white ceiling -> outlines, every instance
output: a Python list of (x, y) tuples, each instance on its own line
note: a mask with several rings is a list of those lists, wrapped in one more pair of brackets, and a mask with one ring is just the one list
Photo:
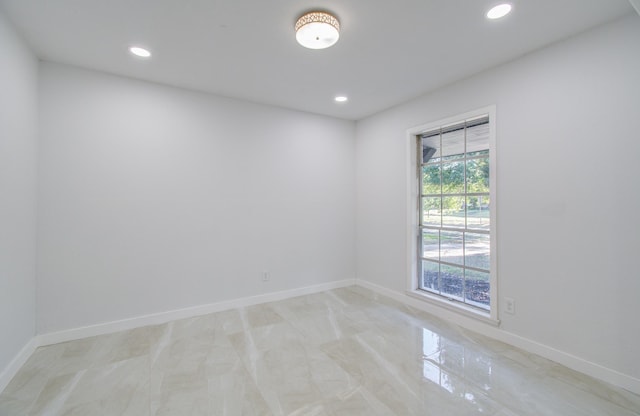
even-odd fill
[[(600, 24), (634, 11), (628, 0), (510, 0), (515, 9), (504, 20), (490, 21), (483, 16), (495, 0), (116, 0), (0, 0), (0, 6), (41, 59), (263, 103), (349, 119), (362, 118)], [(342, 23), (341, 38), (334, 47), (324, 50), (307, 50), (296, 43), (292, 26), (302, 13), (317, 8), (334, 12)], [(133, 57), (126, 51), (130, 44), (146, 45), (153, 53), (152, 59), (145, 61)], [(346, 94), (350, 101), (342, 104), (334, 103), (333, 96)]]

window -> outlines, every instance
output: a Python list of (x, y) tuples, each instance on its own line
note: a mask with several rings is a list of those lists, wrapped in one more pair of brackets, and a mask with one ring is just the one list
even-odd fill
[(415, 249), (412, 259), (412, 290), (417, 293), (475, 313), (496, 318), (496, 314), (491, 312), (491, 303), (495, 296), (495, 214), (493, 204), (495, 200), (495, 175), (491, 175), (495, 162), (493, 132), (493, 108), (410, 131), (410, 141), (415, 150), (411, 153), (414, 158), (413, 189), (417, 189), (411, 202), (414, 213), (411, 248)]

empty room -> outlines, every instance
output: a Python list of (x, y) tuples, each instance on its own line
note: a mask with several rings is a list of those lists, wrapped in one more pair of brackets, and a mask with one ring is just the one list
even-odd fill
[(640, 274), (635, 258), (640, 251), (640, 185), (635, 168), (640, 150), (640, 0), (458, 0), (344, 1), (245, 0), (0, 0), (0, 416), (61, 415), (226, 415), (354, 416), (359, 415), (640, 416)]

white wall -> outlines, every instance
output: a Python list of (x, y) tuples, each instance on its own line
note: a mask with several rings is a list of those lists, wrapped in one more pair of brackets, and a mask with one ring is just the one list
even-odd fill
[(500, 298), (509, 297), (516, 299), (516, 315), (500, 314), (502, 330), (575, 356), (640, 380), (640, 361), (637, 354), (640, 343), (640, 277), (638, 255), (640, 248), (640, 189), (637, 170), (640, 153), (640, 17), (633, 15), (586, 33), (366, 119), (357, 123), (357, 277), (399, 293), (406, 289), (406, 193), (405, 146), (407, 129), (488, 105), (497, 104), (498, 272)]
[[(501, 315), (503, 330), (640, 379), (636, 349), (640, 342), (640, 285), (634, 256), (640, 245), (638, 212), (640, 197), (633, 168), (640, 150), (640, 81), (639, 18), (633, 15), (359, 122), (355, 132), (353, 123), (202, 94), (46, 63), (40, 66), (40, 143), (38, 219), (38, 333), (44, 333), (353, 277), (356, 264), (358, 277), (400, 293), (405, 290), (405, 135), (408, 128), (490, 104), (498, 105), (498, 241), (500, 294), (517, 300), (517, 315)], [(34, 335), (36, 142), (38, 62), (0, 15), (0, 299), (0, 371)], [(269, 284), (259, 281), (263, 269), (273, 273)]]
[(37, 111), (37, 89), (38, 61), (0, 12), (0, 391), (5, 380), (3, 372), (35, 334), (35, 271), (36, 237), (35, 225), (36, 201)]
[[(44, 333), (254, 295), (355, 278), (355, 123), (137, 81), (45, 62), (41, 67), (41, 141), (40, 146), (38, 333)], [(261, 282), (262, 270), (271, 272), (271, 282)]]

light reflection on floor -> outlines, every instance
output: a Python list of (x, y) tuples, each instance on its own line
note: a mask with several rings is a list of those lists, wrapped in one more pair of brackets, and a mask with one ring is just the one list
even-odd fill
[[(423, 372), (424, 378), (436, 384), (451, 394), (461, 397), (470, 402), (475, 403), (476, 397), (473, 392), (469, 392), (467, 388), (468, 381), (464, 381), (464, 376), (466, 365), (470, 361), (476, 364), (483, 364), (485, 368), (479, 371), (490, 379), (491, 373), (491, 362), (490, 358), (480, 359), (478, 356), (474, 361), (467, 353), (465, 348), (450, 342), (445, 338), (434, 332), (423, 327)], [(456, 365), (462, 368), (462, 378), (458, 379), (445, 369), (446, 365), (446, 360), (452, 355), (451, 352), (458, 355), (458, 361)], [(483, 386), (488, 389), (490, 381)]]
[(113, 416), (180, 415), (315, 415), (319, 416), (398, 415), (587, 416), (640, 416), (640, 397), (572, 371), (542, 358), (491, 340), (359, 287), (354, 286), (301, 297), (202, 316), (39, 348), (0, 395), (0, 415), (90, 415)]

